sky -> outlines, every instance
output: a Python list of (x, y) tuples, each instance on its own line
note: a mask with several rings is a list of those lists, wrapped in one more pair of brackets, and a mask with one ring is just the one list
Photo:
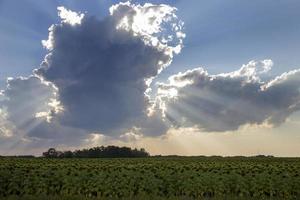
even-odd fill
[(37, 155), (51, 147), (63, 150), (113, 144), (146, 148), (151, 154), (206, 155), (252, 155), (263, 154), (279, 156), (300, 156), (300, 59), (298, 55), (300, 51), (300, 2), (296, 0), (254, 0), (249, 2), (233, 0), (190, 1), (176, 0), (123, 1), (99, 0), (88, 1), (62, 0), (47, 0), (43, 1), (27, 0), (0, 0), (0, 155), (29, 154)]

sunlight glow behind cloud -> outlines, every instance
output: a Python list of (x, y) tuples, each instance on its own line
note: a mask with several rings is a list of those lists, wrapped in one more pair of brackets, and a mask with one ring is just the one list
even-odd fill
[[(258, 61), (253, 60), (233, 72), (210, 74), (202, 67), (195, 68), (169, 76), (167, 83), (154, 81), (164, 69), (170, 66), (176, 54), (180, 54), (184, 44), (184, 22), (177, 17), (175, 7), (163, 4), (156, 5), (149, 3), (142, 5), (133, 3), (128, 1), (111, 6), (108, 17), (98, 19), (85, 13), (75, 12), (61, 6), (57, 8), (60, 22), (50, 26), (48, 39), (41, 41), (47, 52), (41, 65), (28, 77), (8, 78), (6, 89), (0, 92), (0, 141), (4, 149), (12, 150), (17, 147), (37, 149), (50, 146), (70, 146), (109, 144), (109, 143), (142, 145), (174, 142), (168, 146), (174, 150), (176, 145), (188, 149), (187, 144), (188, 138), (205, 139), (200, 145), (211, 145), (217, 149), (226, 149), (220, 141), (223, 136), (197, 136), (205, 131), (217, 134), (224, 134), (229, 131), (240, 131), (245, 126), (269, 128), (284, 124), (292, 114), (300, 110), (300, 69), (293, 70), (273, 78), (265, 79), (273, 66), (273, 61), (269, 59)], [(193, 149), (200, 144), (195, 141)], [(152, 91), (154, 96), (148, 95)], [(157, 91), (152, 89), (157, 86)]]
[[(208, 74), (203, 68), (198, 68), (174, 75), (169, 78), (169, 84), (160, 83), (157, 98), (157, 105), (162, 111), (164, 118), (176, 127), (182, 127), (197, 126), (204, 131), (220, 131), (237, 130), (241, 125), (250, 124), (268, 124), (276, 127), (286, 121), (287, 117), (300, 109), (300, 73), (298, 69), (281, 75), (267, 82), (262, 81), (260, 75), (268, 72), (274, 63), (270, 60), (264, 60), (259, 62), (251, 61), (248, 64), (244, 65), (238, 70), (228, 73), (213, 75)], [(177, 95), (170, 95), (175, 93)]]

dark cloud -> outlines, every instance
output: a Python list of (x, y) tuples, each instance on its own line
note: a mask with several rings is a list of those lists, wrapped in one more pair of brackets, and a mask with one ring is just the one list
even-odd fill
[(286, 73), (268, 82), (261, 81), (260, 74), (265, 73), (271, 68), (273, 62), (269, 60), (259, 62), (252, 61), (239, 70), (226, 74), (210, 75), (203, 69), (199, 68), (175, 75), (169, 78), (169, 83), (160, 85), (157, 101), (166, 119), (176, 126), (197, 126), (205, 131), (226, 131), (238, 129), (241, 125), (250, 124), (262, 124), (264, 123), (275, 126), (279, 125), (284, 122), (289, 115), (294, 112), (299, 110), (300, 102), (300, 69)]
[[(145, 93), (148, 87), (146, 81), (158, 75), (160, 70), (170, 64), (173, 54), (173, 47), (158, 41), (157, 45), (151, 42), (157, 39), (152, 32), (141, 32), (134, 27), (135, 16), (145, 17), (145, 13), (160, 14), (159, 23), (163, 23), (163, 18), (173, 13), (173, 7), (149, 5), (149, 9), (144, 9), (148, 6), (137, 6), (127, 3), (121, 3), (111, 8), (111, 15), (103, 20), (99, 20), (93, 17), (88, 17), (60, 8), (60, 15), (63, 19), (62, 23), (51, 27), (48, 41), (43, 42), (50, 51), (40, 69), (35, 70), (35, 74), (52, 83), (58, 88), (58, 98), (65, 110), (59, 115), (59, 121), (64, 125), (92, 131), (97, 131), (106, 134), (118, 133), (134, 126), (140, 126), (136, 123), (142, 119), (147, 121), (147, 109), (150, 105), (149, 100)], [(146, 28), (156, 28), (152, 18)], [(123, 19), (130, 19), (126, 24)], [(149, 21), (142, 18), (145, 24)], [(162, 16), (161, 12), (166, 12)]]
[(147, 93), (152, 79), (158, 75), (162, 69), (166, 67), (172, 62), (173, 54), (178, 53), (182, 46), (183, 33), (181, 32), (183, 24), (178, 20), (175, 14), (176, 9), (166, 5), (159, 5), (145, 4), (144, 6), (136, 5), (127, 2), (115, 5), (111, 7), (109, 16), (102, 20), (80, 13), (73, 12), (62, 7), (58, 8), (61, 23), (53, 25), (49, 28), (49, 39), (41, 42), (49, 51), (40, 67), (34, 71), (34, 75), (26, 78), (9, 79), (7, 88), (2, 92), (0, 102), (1, 120), (1, 136), (15, 140), (19, 139), (29, 141), (38, 141), (47, 144), (66, 144), (79, 143), (91, 133), (98, 133), (118, 136), (137, 126), (147, 134), (161, 134), (168, 128), (158, 115), (147, 116), (147, 109), (151, 104)]

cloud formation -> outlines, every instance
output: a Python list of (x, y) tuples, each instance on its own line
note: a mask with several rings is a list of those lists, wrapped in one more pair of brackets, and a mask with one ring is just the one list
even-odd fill
[[(58, 98), (65, 110), (59, 116), (61, 123), (67, 126), (75, 127), (91, 131), (98, 131), (105, 134), (123, 131), (130, 128), (134, 125), (139, 127), (138, 121), (142, 119), (146, 120), (149, 103), (149, 98), (145, 94), (152, 79), (164, 68), (170, 64), (174, 53), (179, 53), (182, 44), (181, 25), (180, 21), (176, 20), (175, 8), (165, 5), (159, 5), (145, 4), (144, 6), (136, 5), (127, 2), (112, 6), (110, 10), (110, 16), (102, 20), (69, 11), (63, 8), (59, 8), (62, 20), (61, 24), (51, 26), (48, 40), (42, 43), (50, 52), (46, 57), (40, 68), (36, 70), (35, 74), (52, 83), (58, 88)], [(164, 23), (170, 23), (172, 29), (165, 30), (171, 32), (169, 40), (163, 40), (164, 35)], [(173, 38), (177, 39), (175, 47), (168, 43), (174, 44)]]
[(83, 132), (70, 127), (62, 126), (55, 117), (57, 113), (62, 112), (61, 104), (57, 100), (57, 88), (52, 83), (46, 82), (35, 76), (28, 76), (30, 77), (9, 78), (7, 82), (7, 88), (2, 93), (0, 103), (0, 112), (1, 116), (0, 120), (1, 128), (1, 135), (6, 138), (13, 137), (25, 140), (31, 140), (28, 138), (53, 139), (65, 142), (70, 135), (77, 136)]
[(143, 5), (124, 2), (111, 6), (109, 16), (101, 20), (87, 14), (74, 12), (62, 7), (58, 7), (59, 23), (52, 25), (49, 29), (48, 39), (41, 42), (48, 52), (40, 66), (29, 77), (9, 78), (6, 89), (0, 92), (0, 146), (4, 149), (12, 149), (21, 144), (34, 149), (59, 145), (73, 146), (114, 142), (136, 143), (148, 137), (163, 135), (174, 130), (221, 131), (237, 130), (240, 126), (248, 124), (266, 124), (274, 126), (280, 125), (294, 112), (298, 111), (300, 107), (300, 70), (291, 71), (267, 81), (262, 77), (271, 70), (273, 64), (272, 60), (252, 61), (233, 72), (211, 75), (201, 67), (171, 76), (168, 83), (158, 83), (158, 89), (152, 100), (149, 94), (152, 87), (152, 81), (167, 67), (171, 64), (174, 55), (180, 53), (185, 35), (183, 31), (183, 22), (176, 17), (176, 8), (164, 4), (156, 5), (147, 3)]
[(9, 78), (7, 81), (7, 88), (2, 93), (2, 98), (0, 102), (2, 115), (2, 121), (8, 121), (13, 124), (16, 129), (25, 129), (31, 126), (35, 118), (45, 118), (49, 121), (51, 119), (51, 115), (59, 111), (59, 107), (56, 101), (57, 91), (55, 87), (50, 83), (44, 82), (39, 78), (35, 76), (31, 76), (27, 78), (22, 77), (16, 78)]
[[(42, 41), (43, 46), (49, 51), (40, 67), (34, 71), (33, 75), (27, 78), (9, 79), (7, 89), (3, 92), (0, 104), (3, 119), (1, 123), (6, 124), (11, 124), (14, 128), (13, 132), (23, 136), (47, 139), (55, 138), (61, 141), (71, 134), (75, 137), (96, 132), (107, 135), (120, 134), (140, 126), (145, 133), (161, 134), (167, 129), (160, 117), (154, 116), (148, 117), (147, 110), (150, 105), (150, 100), (147, 93), (150, 89), (151, 82), (160, 72), (172, 62), (173, 55), (179, 53), (182, 47), (182, 41), (184, 37), (183, 24), (175, 14), (176, 8), (166, 5), (155, 5), (151, 4), (137, 5), (127, 2), (114, 5), (110, 9), (110, 15), (102, 20), (82, 13), (77, 13), (62, 7), (58, 7), (58, 14), (61, 19), (60, 23), (52, 25), (49, 29), (49, 35), (47, 40)], [(8, 129), (1, 128), (2, 135), (8, 135)], [(155, 128), (151, 127), (155, 122)]]
[(157, 104), (163, 114), (165, 120), (178, 127), (191, 127), (196, 126), (204, 131), (225, 131), (236, 130), (241, 126), (247, 124), (265, 124), (277, 126), (284, 122), (290, 114), (300, 109), (300, 70), (296, 70), (285, 73), (269, 81), (261, 81), (261, 75), (269, 71), (274, 63), (270, 60), (265, 60), (258, 62), (252, 61), (247, 64), (242, 66), (239, 70), (233, 72), (215, 75), (211, 75), (201, 67), (171, 76), (167, 84), (159, 84), (157, 100)]

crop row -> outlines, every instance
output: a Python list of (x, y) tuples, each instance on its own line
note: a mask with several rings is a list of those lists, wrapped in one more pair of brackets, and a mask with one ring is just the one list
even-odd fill
[(259, 197), (296, 198), (300, 196), (300, 159), (240, 159), (176, 158), (147, 158), (145, 159), (0, 159), (0, 196), (8, 196), (15, 195), (19, 196), (32, 195), (62, 195), (66, 196), (82, 195), (88, 197), (114, 197), (116, 198), (152, 195), (162, 197), (189, 197), (195, 199), (203, 197), (219, 197), (231, 195), (249, 197)]

